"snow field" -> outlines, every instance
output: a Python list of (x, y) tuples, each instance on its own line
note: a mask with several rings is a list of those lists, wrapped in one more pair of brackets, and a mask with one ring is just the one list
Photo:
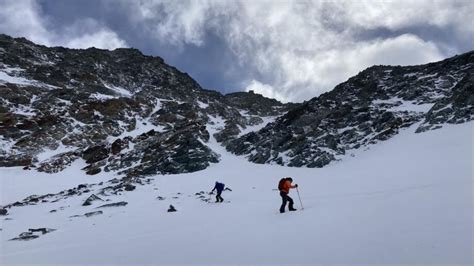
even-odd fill
[[(376, 264), (404, 265), (408, 264), (473, 265), (473, 171), (473, 122), (459, 125), (446, 125), (441, 129), (413, 135), (416, 124), (389, 140), (362, 150), (353, 151), (340, 161), (320, 169), (290, 168), (272, 165), (258, 165), (247, 162), (244, 158), (230, 155), (212, 139), (208, 145), (221, 156), (221, 162), (199, 172), (189, 174), (154, 176), (151, 185), (138, 186), (135, 191), (109, 197), (110, 202), (127, 201), (128, 205), (124, 207), (101, 209), (105, 214), (91, 217), (68, 218), (95, 210), (102, 202), (85, 207), (81, 206), (88, 194), (57, 202), (9, 209), (9, 220), (0, 219), (0, 264), (124, 264), (129, 265), (146, 264), (311, 264)], [(95, 183), (110, 176), (87, 177), (76, 168), (76, 172), (47, 175), (15, 169), (0, 169), (1, 178), (2, 203), (20, 200), (26, 195), (67, 188), (83, 183)], [(277, 213), (281, 200), (276, 189), (279, 178), (290, 175), (298, 185), (305, 209), (283, 214)], [(232, 202), (220, 204), (202, 202), (194, 193), (211, 191), (215, 181), (221, 181), (231, 188), (232, 192), (224, 191), (223, 198)], [(23, 232), (39, 226), (58, 230), (31, 241), (7, 241)], [(296, 191), (292, 190), (290, 194), (297, 208), (301, 208)], [(165, 212), (171, 203), (178, 211), (174, 213)]]

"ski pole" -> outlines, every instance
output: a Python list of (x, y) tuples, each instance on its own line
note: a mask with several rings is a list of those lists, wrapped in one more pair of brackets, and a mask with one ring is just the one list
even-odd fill
[(301, 199), (300, 194), (297, 186), (296, 188), (299, 199), (302, 209), (303, 211), (304, 209)]

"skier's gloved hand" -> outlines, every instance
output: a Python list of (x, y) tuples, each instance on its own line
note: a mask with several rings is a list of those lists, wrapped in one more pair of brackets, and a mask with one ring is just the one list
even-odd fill
[(298, 184), (295, 184), (295, 188), (299, 187), (298, 186)]

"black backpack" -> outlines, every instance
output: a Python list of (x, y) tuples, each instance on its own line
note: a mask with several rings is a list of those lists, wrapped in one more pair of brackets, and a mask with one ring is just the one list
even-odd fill
[(286, 178), (283, 178), (279, 181), (278, 186), (278, 190), (282, 191), (280, 190), (282, 190), (284, 185), (287, 180)]

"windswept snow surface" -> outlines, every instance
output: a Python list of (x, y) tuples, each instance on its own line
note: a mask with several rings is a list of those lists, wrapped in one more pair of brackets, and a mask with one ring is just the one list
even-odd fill
[(5, 83), (3, 82), (9, 83), (21, 85), (30, 85), (33, 83), (29, 80), (21, 77), (17, 77), (9, 75), (8, 72), (6, 72), (0, 71), (0, 83)]
[(24, 72), (26, 70), (19, 68), (12, 68), (2, 64), (1, 66), (0, 64), (0, 84), (4, 84), (8, 83), (15, 84), (22, 86), (35, 85), (33, 86), (45, 87), (51, 89), (56, 89), (57, 87), (35, 80), (26, 79), (26, 78), (17, 75), (20, 73)]
[[(212, 139), (208, 145), (222, 155), (220, 163), (212, 165), (206, 170), (190, 174), (155, 176), (150, 185), (138, 186), (135, 191), (109, 197), (110, 202), (127, 201), (127, 206), (102, 210), (104, 215), (73, 218), (68, 217), (96, 210), (97, 204), (85, 207), (80, 206), (90, 193), (58, 202), (9, 209), (11, 221), (1, 218), (0, 264), (116, 264), (136, 265), (141, 264), (307, 264), (414, 265), (427, 264), (450, 265), (473, 263), (473, 122), (465, 124), (445, 126), (441, 129), (414, 135), (415, 125), (389, 140), (373, 146), (368, 150), (358, 150), (355, 157), (349, 155), (341, 161), (320, 169), (294, 168), (249, 163), (243, 158), (230, 155)], [(50, 184), (46, 176), (30, 171), (17, 172), (11, 169), (1, 169), (1, 193), (14, 188), (19, 193), (17, 198), (7, 197), (8, 201), (19, 200), (25, 195)], [(298, 185), (304, 207), (302, 211), (296, 190), (290, 193), (299, 211), (290, 213), (279, 214), (280, 197), (275, 189), (279, 178), (290, 175)], [(221, 181), (234, 190), (224, 192), (222, 197), (231, 202), (219, 204), (202, 202), (195, 196), (195, 192), (211, 190), (215, 181)], [(54, 228), (58, 230), (30, 241), (7, 241), (32, 227)], [(93, 182), (94, 177), (84, 177), (76, 183)], [(174, 213), (165, 212), (171, 203), (178, 211)], [(37, 188), (29, 187), (30, 181), (35, 182)], [(72, 174), (62, 174), (65, 180)], [(59, 210), (53, 214), (48, 212), (53, 209)], [(158, 201), (157, 196), (166, 198)], [(57, 178), (61, 173), (50, 177)]]
[(132, 95), (132, 93), (126, 89), (121, 87), (116, 86), (109, 84), (104, 83), (104, 86), (109, 89), (117, 93), (122, 96), (127, 97), (131, 97)]

